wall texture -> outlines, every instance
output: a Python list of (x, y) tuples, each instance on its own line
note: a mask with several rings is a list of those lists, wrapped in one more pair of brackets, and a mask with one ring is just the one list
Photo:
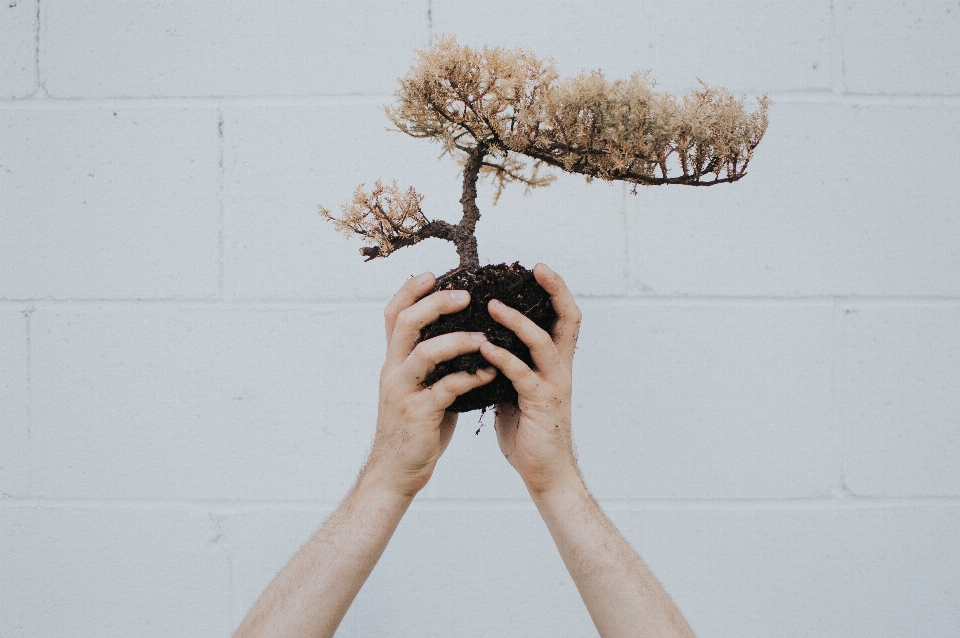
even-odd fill
[[(601, 67), (614, 77), (649, 68), (665, 90), (687, 91), (697, 79), (773, 98), (770, 129), (742, 183), (706, 189), (626, 188), (569, 177), (527, 197), (511, 190), (495, 209), (482, 191), (481, 259), (550, 263), (573, 287), (586, 318), (576, 364), (575, 431), (583, 471), (594, 493), (704, 638), (956, 636), (960, 611), (960, 1), (629, 2), (407, 0), (396, 2), (3, 0), (0, 17), (0, 637), (227, 636), (277, 570), (346, 494), (371, 440), (382, 351), (381, 308), (407, 275), (453, 266), (453, 249), (437, 241), (370, 264), (316, 215), (315, 205), (345, 202), (356, 183), (383, 177), (418, 186), (430, 214), (455, 215), (458, 168), (432, 145), (387, 131), (382, 110), (417, 48), (439, 33), (455, 33), (468, 44), (524, 45), (554, 58), (563, 73)], [(417, 500), (337, 635), (348, 636), (585, 636), (596, 632), (522, 484), (499, 454), (488, 416), (477, 436), (477, 413), (466, 415), (431, 484)]]

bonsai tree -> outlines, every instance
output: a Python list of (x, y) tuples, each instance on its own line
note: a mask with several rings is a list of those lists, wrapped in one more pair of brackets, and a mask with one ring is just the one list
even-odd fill
[[(517, 181), (528, 190), (550, 184), (554, 178), (543, 171), (548, 167), (607, 181), (622, 180), (636, 185), (667, 185), (706, 186), (740, 180), (767, 126), (767, 97), (759, 98), (759, 108), (751, 113), (725, 89), (705, 86), (681, 98), (654, 90), (654, 82), (643, 72), (624, 80), (607, 80), (599, 70), (560, 80), (551, 60), (541, 60), (525, 49), (461, 47), (452, 36), (441, 36), (433, 46), (417, 52), (419, 58), (400, 83), (396, 105), (385, 109), (389, 120), (403, 133), (440, 142), (443, 154), (455, 156), (462, 164), (462, 216), (458, 224), (426, 217), (421, 206), (423, 198), (416, 190), (377, 182), (369, 192), (361, 185), (337, 218), (321, 205), (318, 211), (344, 233), (361, 236), (372, 244), (359, 250), (368, 262), (431, 237), (453, 242), (460, 259), (458, 267), (437, 278), (436, 289), (464, 289), (471, 292), (471, 306), (457, 314), (445, 316), (422, 332), (422, 339), (457, 330), (484, 331), (495, 344), (508, 348), (529, 364), (530, 354), (514, 335), (488, 317), (485, 306), (492, 297), (516, 308), (548, 331), (556, 317), (546, 293), (536, 283), (531, 272), (518, 264), (481, 266), (474, 232), (481, 213), (476, 203), (478, 178), (490, 178), (497, 189), (493, 204), (507, 185)], [(493, 382), (459, 397), (450, 409), (461, 412), (516, 400), (516, 391), (501, 374)], [(424, 382), (426, 386), (456, 370), (476, 371), (487, 363), (475, 353), (438, 366)]]

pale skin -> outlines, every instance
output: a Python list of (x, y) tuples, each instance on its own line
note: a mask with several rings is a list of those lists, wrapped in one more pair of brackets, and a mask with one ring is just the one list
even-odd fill
[[(407, 281), (384, 311), (388, 353), (381, 373), (378, 420), (372, 451), (354, 487), (335, 512), (281, 570), (253, 606), (234, 636), (238, 638), (277, 636), (311, 638), (332, 636), (387, 544), (415, 495), (426, 485), (456, 426), (457, 414), (445, 411), (457, 396), (504, 374), (519, 392), (518, 406), (498, 406), (495, 426), (501, 451), (523, 480), (563, 559), (602, 638), (693, 637), (690, 627), (652, 573), (600, 509), (583, 482), (573, 450), (571, 419), (572, 360), (582, 316), (561, 277), (540, 263), (533, 269), (538, 282), (551, 296), (558, 319), (550, 335), (518, 312), (494, 300), (487, 308), (494, 319), (516, 333), (534, 355), (532, 368), (478, 334), (451, 333), (417, 344), (420, 329), (443, 315), (465, 308), (470, 296), (462, 291), (430, 292), (435, 280), (430, 272)], [(473, 375), (463, 372), (451, 374), (427, 389), (419, 384), (436, 363), (478, 350), (492, 366)]]

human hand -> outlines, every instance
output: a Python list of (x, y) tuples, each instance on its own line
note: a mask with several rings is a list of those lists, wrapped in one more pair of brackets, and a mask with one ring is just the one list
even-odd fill
[(424, 297), (433, 287), (435, 279), (431, 272), (406, 281), (384, 311), (388, 353), (380, 376), (378, 417), (373, 449), (361, 477), (410, 498), (426, 485), (439, 458), (448, 445), (457, 421), (457, 413), (445, 412), (456, 397), (495, 378), (496, 372), (493, 368), (481, 369), (475, 374), (460, 372), (448, 375), (429, 387), (419, 385), (435, 365), (460, 355), (478, 351), (487, 338), (481, 333), (449, 333), (418, 343), (421, 329), (437, 320), (440, 315), (460, 311), (468, 305), (470, 297), (467, 291), (439, 291)]
[(579, 480), (579, 472), (573, 450), (571, 419), (572, 361), (581, 319), (580, 311), (561, 277), (541, 263), (534, 268), (535, 279), (549, 293), (558, 318), (552, 330), (552, 336), (519, 312), (495, 300), (490, 302), (488, 311), (495, 320), (513, 331), (530, 349), (533, 361), (532, 369), (508, 351), (488, 342), (481, 344), (480, 351), (484, 358), (499, 369), (512, 382), (518, 393), (518, 406), (498, 405), (495, 426), (501, 449), (510, 464), (518, 471), (532, 495), (542, 494), (562, 485), (570, 479)]

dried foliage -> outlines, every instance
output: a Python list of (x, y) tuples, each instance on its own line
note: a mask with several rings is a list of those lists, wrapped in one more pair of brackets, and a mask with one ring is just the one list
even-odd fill
[[(709, 184), (740, 179), (766, 128), (768, 101), (763, 97), (756, 113), (746, 113), (743, 102), (724, 89), (705, 86), (682, 98), (653, 91), (654, 83), (647, 74), (634, 74), (630, 79), (609, 81), (598, 71), (560, 81), (551, 60), (539, 60), (529, 50), (459, 46), (453, 37), (444, 36), (430, 49), (420, 51), (418, 61), (401, 82), (397, 106), (386, 110), (390, 119), (400, 130), (411, 135), (439, 140), (446, 152), (469, 152), (482, 142), (492, 157), (484, 162), (483, 173), (494, 176), (500, 187), (511, 181), (521, 181), (529, 187), (544, 185), (550, 179), (538, 176), (536, 169), (544, 163), (591, 177), (645, 184)], [(532, 159), (531, 172), (524, 173), (524, 163), (516, 154)], [(671, 175), (670, 157), (677, 158)]]
[(332, 222), (337, 230), (348, 236), (355, 234), (371, 239), (378, 245), (361, 251), (369, 259), (379, 256), (386, 256), (401, 247), (419, 242), (423, 238), (417, 233), (430, 222), (422, 212), (420, 206), (423, 196), (416, 192), (412, 187), (405, 191), (398, 187), (396, 181), (386, 187), (378, 180), (370, 193), (365, 192), (363, 183), (355, 189), (353, 200), (342, 207), (341, 218), (334, 217), (326, 207), (318, 206), (321, 216)]
[(503, 140), (512, 139), (517, 128), (530, 128), (531, 122), (522, 122), (541, 107), (558, 75), (551, 62), (540, 60), (530, 52), (522, 49), (484, 48), (480, 50), (458, 45), (453, 36), (441, 36), (433, 47), (418, 51), (418, 61), (400, 82), (397, 106), (387, 109), (388, 118), (400, 130), (414, 137), (431, 138), (442, 142), (444, 153), (469, 152), (483, 143), (490, 153), (481, 166), (481, 175), (492, 177), (496, 183), (498, 195), (509, 182), (520, 182), (531, 188), (547, 185), (553, 181), (553, 176), (539, 176), (539, 161), (529, 168), (521, 158), (509, 155), (510, 148)]
[(744, 174), (749, 161), (767, 126), (767, 97), (759, 99), (759, 109), (753, 113), (746, 113), (742, 99), (737, 99), (724, 89), (705, 86), (682, 98), (653, 91), (653, 83), (646, 74), (634, 74), (630, 79), (609, 81), (598, 71), (558, 83), (548, 94), (539, 111), (523, 121), (533, 122), (504, 141), (510, 149), (567, 171), (607, 180), (621, 180), (638, 184), (667, 184), (708, 185), (739, 180)]
[[(724, 89), (705, 85), (683, 98), (654, 91), (654, 81), (641, 72), (625, 80), (607, 80), (599, 70), (560, 81), (551, 59), (541, 60), (525, 49), (461, 47), (452, 36), (441, 36), (433, 46), (419, 51), (417, 61), (400, 83), (396, 105), (385, 110), (396, 128), (414, 137), (437, 140), (445, 153), (457, 155), (464, 167), (463, 218), (458, 226), (427, 221), (419, 209), (421, 197), (410, 191), (405, 195), (375, 189), (376, 196), (356, 195), (337, 222), (338, 228), (374, 239), (378, 248), (362, 251), (371, 259), (428, 236), (444, 237), (457, 243), (462, 265), (475, 265), (476, 253), (473, 231), (480, 213), (475, 204), (477, 175), (492, 178), (499, 195), (508, 183), (519, 182), (529, 189), (549, 184), (554, 178), (541, 172), (545, 165), (603, 180), (620, 180), (642, 185), (679, 184), (700, 186), (736, 181), (745, 175), (746, 168), (766, 129), (768, 100), (760, 97), (758, 110), (747, 113), (743, 98), (737, 99)], [(457, 242), (474, 241), (472, 251)]]

